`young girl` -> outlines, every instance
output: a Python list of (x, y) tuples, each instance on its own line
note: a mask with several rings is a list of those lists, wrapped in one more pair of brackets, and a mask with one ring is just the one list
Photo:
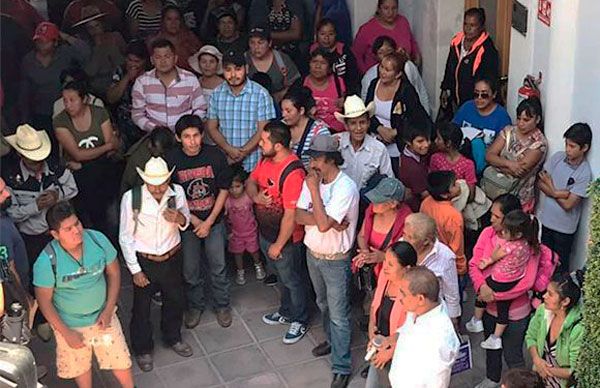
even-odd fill
[(244, 188), (244, 184), (249, 174), (240, 167), (235, 171), (228, 197), (225, 204), (226, 218), (230, 233), (228, 249), (234, 256), (237, 270), (235, 281), (238, 285), (244, 285), (246, 281), (243, 259), (244, 252), (248, 252), (253, 259), (257, 280), (263, 280), (266, 276), (264, 268), (260, 258), (258, 240), (258, 233), (257, 222), (253, 210), (253, 202), (245, 192)]
[(437, 135), (435, 140), (435, 144), (437, 152), (433, 154), (430, 160), (430, 171), (452, 171), (455, 173), (457, 180), (465, 180), (469, 188), (469, 199), (471, 200), (475, 193), (475, 188), (477, 181), (474, 162), (461, 153), (461, 148), (463, 141), (463, 134), (461, 129), (456, 125), (452, 123), (443, 123), (437, 127)]
[[(490, 257), (481, 261), (478, 268), (483, 269), (491, 266), (489, 275), (486, 279), (486, 283), (494, 292), (505, 292), (516, 286), (525, 273), (526, 266), (530, 258), (540, 253), (540, 243), (538, 239), (539, 226), (536, 219), (532, 218), (521, 210), (514, 210), (505, 215), (501, 234), (502, 238)], [(509, 321), (509, 308), (512, 300), (505, 300), (496, 302), (498, 315), (494, 333), (481, 343), (482, 348), (490, 350), (502, 349), (502, 335)], [(473, 318), (465, 325), (470, 332), (479, 332), (483, 331), (482, 319), (486, 304), (478, 299), (475, 304), (475, 310)]]

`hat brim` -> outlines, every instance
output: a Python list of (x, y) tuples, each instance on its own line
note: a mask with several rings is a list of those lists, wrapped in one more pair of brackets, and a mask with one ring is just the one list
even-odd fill
[(345, 123), (345, 119), (352, 118), (356, 118), (361, 116), (365, 114), (366, 113), (368, 114), (369, 118), (373, 116), (375, 111), (375, 106), (374, 102), (369, 102), (371, 103), (368, 103), (364, 110), (359, 111), (355, 112), (345, 115), (339, 112), (334, 112), (334, 115), (337, 120), (342, 123)]
[(198, 74), (202, 75), (202, 71), (199, 64), (199, 57), (206, 54), (212, 56), (216, 58), (218, 62), (217, 72), (218, 76), (223, 74), (223, 58), (216, 55), (210, 52), (201, 52), (199, 51), (188, 58), (188, 63), (193, 70)]
[(91, 21), (99, 19), (107, 15), (107, 13), (97, 13), (99, 14), (92, 15), (81, 20), (73, 24), (72, 27), (73, 28), (83, 25)]
[(27, 150), (19, 147), (16, 134), (5, 137), (6, 142), (21, 155), (26, 158), (33, 161), (42, 161), (46, 159), (49, 155), (51, 151), (51, 143), (48, 134), (43, 130), (39, 130), (35, 132), (40, 136), (41, 143), (40, 147), (34, 150)]
[(339, 154), (340, 152), (339, 150), (333, 151), (321, 151), (308, 149), (308, 150), (304, 152), (304, 153), (310, 157), (314, 157), (313, 158), (325, 155), (330, 155)]
[(172, 168), (167, 174), (157, 175), (148, 175), (142, 170), (138, 167), (136, 167), (137, 172), (144, 182), (151, 185), (156, 186), (164, 184), (171, 176), (175, 169), (175, 167)]

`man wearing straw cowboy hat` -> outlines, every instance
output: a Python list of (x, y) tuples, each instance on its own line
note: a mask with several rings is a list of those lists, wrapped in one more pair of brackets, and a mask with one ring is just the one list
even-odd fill
[(144, 170), (136, 169), (144, 182), (142, 186), (136, 186), (122, 196), (119, 240), (124, 259), (133, 277), (134, 288), (133, 309), (130, 327), (132, 351), (141, 370), (147, 372), (153, 369), (152, 351), (154, 346), (150, 310), (151, 297), (157, 290), (161, 292), (163, 303), (161, 313), (161, 330), (164, 341), (181, 357), (190, 357), (193, 353), (192, 348), (181, 340), (181, 329), (185, 304), (182, 271), (181, 239), (180, 232), (186, 229), (190, 222), (190, 215), (183, 187), (169, 183), (173, 170), (169, 171), (167, 164), (161, 157), (152, 157), (145, 165)]
[(73, 199), (77, 194), (78, 190), (74, 178), (70, 171), (56, 161), (49, 157), (51, 150), (51, 144), (47, 132), (43, 130), (38, 131), (26, 123), (18, 127), (15, 134), (4, 138), (16, 151), (20, 157), (19, 163), (5, 166), (6, 170), (6, 183), (11, 189), (12, 194), (11, 205), (7, 210), (8, 215), (13, 219), (22, 235), (25, 243), (30, 269), (44, 247), (52, 240), (45, 217), (48, 208), (60, 201)]
[(344, 114), (334, 112), (336, 119), (344, 124), (347, 130), (337, 135), (340, 145), (340, 149), (344, 162), (341, 168), (356, 184), (359, 189), (365, 188), (369, 179), (375, 174), (379, 174), (394, 177), (391, 165), (391, 161), (385, 145), (369, 134), (370, 117), (374, 114), (375, 107), (372, 101), (366, 107), (364, 103), (357, 95), (347, 96), (344, 105)]

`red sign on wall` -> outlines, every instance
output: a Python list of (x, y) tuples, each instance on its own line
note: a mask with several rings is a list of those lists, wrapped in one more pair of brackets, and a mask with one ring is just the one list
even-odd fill
[(551, 24), (551, 10), (552, 0), (538, 0), (538, 19), (542, 22), (548, 26), (552, 25)]

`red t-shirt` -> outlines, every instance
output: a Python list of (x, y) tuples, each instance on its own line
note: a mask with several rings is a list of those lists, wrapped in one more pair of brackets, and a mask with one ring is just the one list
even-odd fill
[[(300, 196), (303, 182), (306, 175), (304, 169), (298, 169), (291, 172), (284, 181), (282, 193), (279, 192), (280, 185), (279, 180), (285, 168), (292, 162), (299, 160), (295, 154), (290, 154), (287, 158), (280, 162), (276, 163), (270, 158), (262, 158), (252, 172), (250, 176), (257, 184), (260, 191), (265, 191), (272, 199), (270, 206), (255, 205), (260, 231), (264, 238), (274, 240), (265, 235), (278, 233), (281, 219), (284, 209), (295, 209), (297, 201)], [(293, 242), (298, 242), (302, 240), (304, 231), (301, 225), (296, 225), (292, 238)]]
[(449, 161), (444, 153), (439, 152), (432, 155), (430, 163), (430, 171), (452, 171), (456, 174), (456, 179), (464, 179), (468, 185), (475, 185), (477, 181), (474, 162), (462, 155), (459, 158), (456, 162)]

